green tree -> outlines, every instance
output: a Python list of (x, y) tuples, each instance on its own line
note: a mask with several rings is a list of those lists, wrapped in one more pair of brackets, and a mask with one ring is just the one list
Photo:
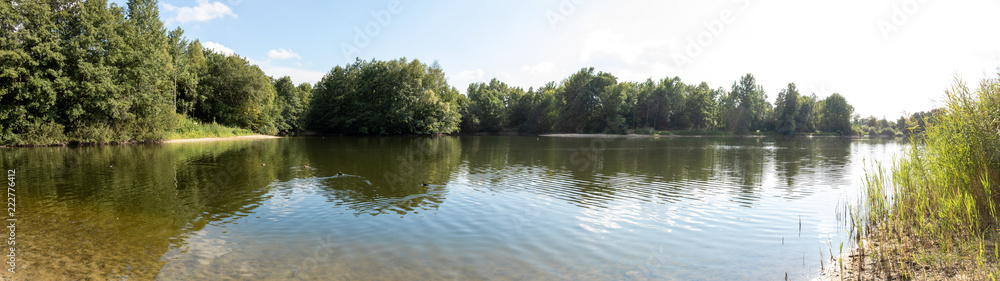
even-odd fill
[(638, 86), (636, 112), (643, 127), (647, 127), (657, 129), (676, 128), (676, 124), (679, 123), (681, 118), (674, 118), (681, 116), (682, 109), (685, 103), (684, 94), (687, 90), (687, 85), (681, 82), (680, 77), (665, 78), (655, 83), (650, 79)]
[(506, 84), (494, 78), (488, 83), (473, 83), (469, 85), (467, 92), (470, 103), (469, 115), (466, 116), (471, 132), (481, 131), (494, 132), (500, 131), (508, 122), (508, 105), (514, 97), (514, 92), (521, 91), (519, 88), (511, 88)]
[(833, 132), (842, 135), (849, 135), (853, 134), (851, 126), (851, 117), (853, 113), (853, 107), (847, 103), (846, 99), (838, 93), (835, 93), (823, 100), (820, 117), (819, 129), (825, 132)]
[(169, 48), (167, 37), (158, 13), (158, 5), (156, 0), (130, 0), (126, 3), (128, 20), (121, 27), (121, 36), (124, 40), (124, 50), (118, 67), (124, 79), (120, 82), (125, 88), (125, 99), (130, 109), (124, 117), (124, 130), (133, 134), (133, 138), (140, 140), (165, 138), (166, 133), (174, 128), (176, 122), (172, 118), (172, 90)]
[[(175, 80), (176, 102), (176, 111), (181, 114), (192, 115), (202, 103), (206, 102), (208, 96), (198, 92), (201, 75), (205, 74), (207, 69), (207, 59), (199, 40), (188, 42), (183, 51), (177, 50), (172, 51), (179, 57), (174, 59), (180, 65), (175, 68), (177, 80)], [(178, 43), (174, 48), (180, 47)]]
[(211, 52), (207, 52), (207, 66), (199, 82), (198, 91), (207, 97), (196, 108), (192, 116), (204, 122), (216, 122), (223, 125), (251, 129), (260, 133), (273, 134), (277, 132), (276, 122), (279, 108), (275, 104), (276, 92), (269, 78), (256, 65), (252, 65), (246, 60), (236, 55), (224, 55)]
[(815, 124), (818, 117), (817, 102), (817, 98), (815, 94), (799, 97), (799, 108), (795, 118), (797, 131), (803, 133), (812, 133), (816, 131), (816, 126)]
[(315, 85), (313, 98), (308, 115), (309, 128), (320, 132), (329, 133), (376, 135), (397, 134), (435, 134), (450, 133), (456, 131), (461, 118), (460, 112), (464, 103), (463, 96), (455, 89), (447, 84), (444, 72), (436, 63), (429, 67), (417, 60), (409, 61), (404, 58), (391, 61), (358, 61), (345, 67), (337, 66)]
[(282, 132), (290, 132), (300, 130), (299, 119), (305, 109), (306, 102), (302, 100), (298, 90), (289, 76), (285, 76), (274, 81), (274, 87), (277, 95), (276, 100), (276, 106), (279, 112), (276, 118), (275, 123), (277, 129)]
[(797, 123), (796, 119), (800, 108), (799, 104), (800, 96), (794, 83), (789, 83), (787, 87), (780, 92), (775, 103), (774, 109), (775, 125), (775, 130), (779, 133), (786, 136), (793, 136), (797, 131)]
[(734, 82), (728, 95), (722, 102), (724, 118), (727, 123), (727, 130), (736, 133), (746, 133), (752, 130), (758, 130), (764, 127), (764, 122), (770, 108), (770, 104), (766, 100), (766, 96), (761, 85), (757, 84), (753, 74), (747, 74), (738, 81)]
[(684, 115), (684, 119), (686, 128), (703, 130), (711, 128), (715, 126), (716, 101), (717, 92), (709, 87), (707, 83), (703, 82), (696, 87), (689, 86), (690, 92), (685, 101), (683, 109)]
[(0, 109), (0, 124), (2, 131), (2, 142), (9, 144), (45, 144), (62, 142), (65, 138), (62, 125), (57, 123), (58, 116), (54, 110), (59, 92), (68, 83), (68, 79), (61, 70), (66, 58), (61, 52), (63, 43), (60, 37), (61, 27), (58, 18), (65, 16), (57, 1), (26, 1), (15, 3), (11, 1), (4, 1), (0, 6), (0, 30), (3, 40), (0, 63), (4, 69), (0, 74), (0, 101), (3, 105)]

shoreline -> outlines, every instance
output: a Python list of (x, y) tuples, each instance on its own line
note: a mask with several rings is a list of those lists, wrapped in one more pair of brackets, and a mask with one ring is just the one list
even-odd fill
[(226, 137), (199, 138), (163, 140), (157, 143), (169, 144), (176, 143), (206, 142), (222, 141), (245, 140), (275, 139), (282, 138), (278, 136), (262, 135), (257, 134), (257, 135), (238, 136)]
[(666, 134), (658, 135), (636, 134), (597, 134), (575, 133), (548, 133), (536, 135), (540, 137), (553, 137), (576, 138), (682, 138), (686, 137), (691, 138), (733, 137), (740, 138), (816, 138), (848, 138), (857, 139), (870, 138), (866, 136), (838, 136), (820, 135), (816, 136), (812, 135), (798, 135), (790, 137), (775, 135), (740, 135), (726, 134), (714, 135), (708, 134), (704, 135), (694, 134), (690, 135), (682, 134)]

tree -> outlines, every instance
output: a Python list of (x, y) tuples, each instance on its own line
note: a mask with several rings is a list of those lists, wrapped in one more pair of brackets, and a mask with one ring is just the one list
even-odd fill
[(800, 95), (794, 83), (789, 83), (787, 87), (780, 92), (775, 103), (774, 109), (775, 123), (775, 130), (779, 133), (786, 136), (793, 136), (797, 131), (797, 126), (796, 117), (798, 116)]
[(302, 99), (302, 97), (289, 76), (285, 76), (273, 82), (276, 93), (277, 108), (279, 113), (275, 120), (275, 124), (278, 131), (285, 132), (297, 131), (301, 129), (299, 122), (299, 118), (305, 110), (306, 101)]
[(764, 122), (770, 108), (770, 104), (766, 100), (766, 96), (761, 85), (756, 84), (756, 80), (752, 74), (747, 74), (738, 81), (734, 82), (727, 98), (723, 100), (724, 113), (727, 130), (736, 133), (746, 133), (752, 130), (759, 130), (764, 126)]
[(846, 99), (838, 93), (835, 93), (823, 100), (823, 105), (821, 109), (819, 129), (825, 132), (834, 132), (841, 135), (849, 135), (853, 133), (851, 126), (851, 119), (853, 112), (853, 107), (847, 103)]
[(236, 55), (224, 55), (211, 52), (207, 52), (207, 66), (202, 75), (197, 91), (205, 96), (204, 100), (198, 104), (192, 116), (204, 122), (216, 122), (223, 125), (251, 129), (260, 133), (269, 134), (277, 133), (276, 121), (279, 109), (275, 104), (276, 93), (269, 77), (265, 75), (259, 67)]
[(401, 134), (435, 134), (450, 133), (456, 131), (461, 118), (459, 114), (464, 97), (455, 89), (447, 84), (445, 76), (439, 65), (435, 64), (429, 67), (417, 60), (409, 61), (404, 58), (391, 61), (358, 61), (345, 67), (336, 66), (315, 85), (313, 98), (308, 115), (309, 128), (321, 132), (330, 133), (374, 135)]
[(515, 92), (522, 91), (518, 88), (511, 88), (506, 84), (494, 78), (488, 83), (473, 83), (469, 85), (467, 92), (470, 103), (469, 113), (466, 117), (468, 122), (471, 122), (468, 132), (484, 131), (491, 132), (498, 132), (507, 124), (509, 115), (508, 110), (508, 104), (510, 104)]
[(685, 101), (683, 109), (686, 128), (704, 130), (715, 126), (716, 98), (717, 92), (709, 87), (707, 83), (703, 82), (696, 87), (689, 85), (690, 92)]
[(121, 36), (124, 40), (125, 46), (118, 68), (122, 71), (122, 84), (125, 88), (125, 98), (131, 109), (125, 117), (125, 130), (134, 132), (136, 139), (153, 139), (165, 137), (166, 132), (173, 129), (175, 122), (172, 118), (172, 90), (169, 49), (166, 33), (158, 14), (158, 5), (156, 0), (130, 0), (126, 3), (128, 20), (121, 27)]
[(584, 132), (585, 127), (595, 114), (598, 102), (597, 97), (592, 90), (587, 87), (595, 76), (593, 68), (584, 68), (562, 81), (556, 92), (559, 102), (561, 106), (558, 111), (559, 116), (556, 125), (556, 131), (567, 132), (580, 133)]
[(637, 95), (636, 113), (638, 113), (643, 127), (658, 129), (664, 129), (673, 127), (677, 127), (677, 123), (681, 122), (680, 118), (674, 118), (682, 116), (682, 108), (684, 105), (684, 94), (687, 90), (687, 85), (681, 82), (680, 77), (673, 77), (654, 82), (650, 79), (639, 85), (639, 89)]
[(61, 52), (60, 26), (57, 19), (61, 14), (58, 3), (51, 3), (43, 1), (27, 1), (16, 3), (5, 1), (0, 4), (0, 30), (3, 40), (0, 64), (3, 68), (0, 87), (0, 101), (3, 105), (0, 109), (0, 115), (3, 143), (19, 144), (36, 143), (61, 143), (65, 138), (62, 125), (57, 123), (57, 116), (54, 109), (59, 91), (67, 81), (61, 70), (61, 65), (65, 63), (65, 58)]
[(818, 117), (817, 102), (817, 98), (815, 94), (799, 97), (799, 108), (795, 118), (796, 124), (796, 131), (804, 133), (812, 133), (816, 131), (816, 127), (815, 124)]
[[(186, 115), (191, 115), (202, 103), (206, 102), (208, 96), (202, 94), (198, 92), (201, 75), (206, 74), (207, 66), (207, 60), (199, 40), (193, 40), (185, 46), (183, 51), (178, 50), (174, 50), (178, 57), (174, 59), (178, 62), (175, 85), (176, 97), (175, 106), (177, 112)], [(173, 47), (179, 47), (180, 43)]]

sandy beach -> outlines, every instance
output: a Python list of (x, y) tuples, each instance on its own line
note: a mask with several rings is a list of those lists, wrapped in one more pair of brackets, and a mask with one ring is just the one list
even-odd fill
[(222, 141), (243, 140), (247, 140), (270, 139), (276, 139), (281, 137), (276, 136), (264, 135), (251, 135), (247, 136), (224, 137), (210, 138), (183, 139), (165, 140), (160, 143), (178, 143), (201, 142)]

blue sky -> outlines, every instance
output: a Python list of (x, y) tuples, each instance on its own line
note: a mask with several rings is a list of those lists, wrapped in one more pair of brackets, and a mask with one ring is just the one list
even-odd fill
[(404, 57), (429, 63), (439, 61), (453, 86), (464, 92), (469, 83), (495, 78), (526, 89), (562, 79), (585, 66), (614, 74), (623, 82), (678, 76), (687, 83), (708, 82), (711, 86), (727, 88), (744, 73), (754, 73), (772, 102), (782, 88), (793, 81), (804, 94), (815, 93), (822, 98), (836, 91), (849, 99), (858, 114), (897, 118), (901, 113), (928, 110), (936, 106), (957, 76), (975, 86), (982, 77), (995, 74), (1000, 62), (1000, 36), (995, 35), (1000, 22), (1000, 1), (976, 0), (945, 1), (923, 0), (866, 1), (862, 0), (828, 1), (803, 0), (639, 1), (555, 0), (535, 1), (420, 1), (398, 0), (339, 1), (160, 0), (160, 14), (169, 30), (180, 25), (189, 39), (200, 39), (205, 46), (234, 52), (259, 65), (270, 76), (290, 75), (296, 83), (317, 81), (335, 65), (343, 65), (354, 58), (387, 60)]

